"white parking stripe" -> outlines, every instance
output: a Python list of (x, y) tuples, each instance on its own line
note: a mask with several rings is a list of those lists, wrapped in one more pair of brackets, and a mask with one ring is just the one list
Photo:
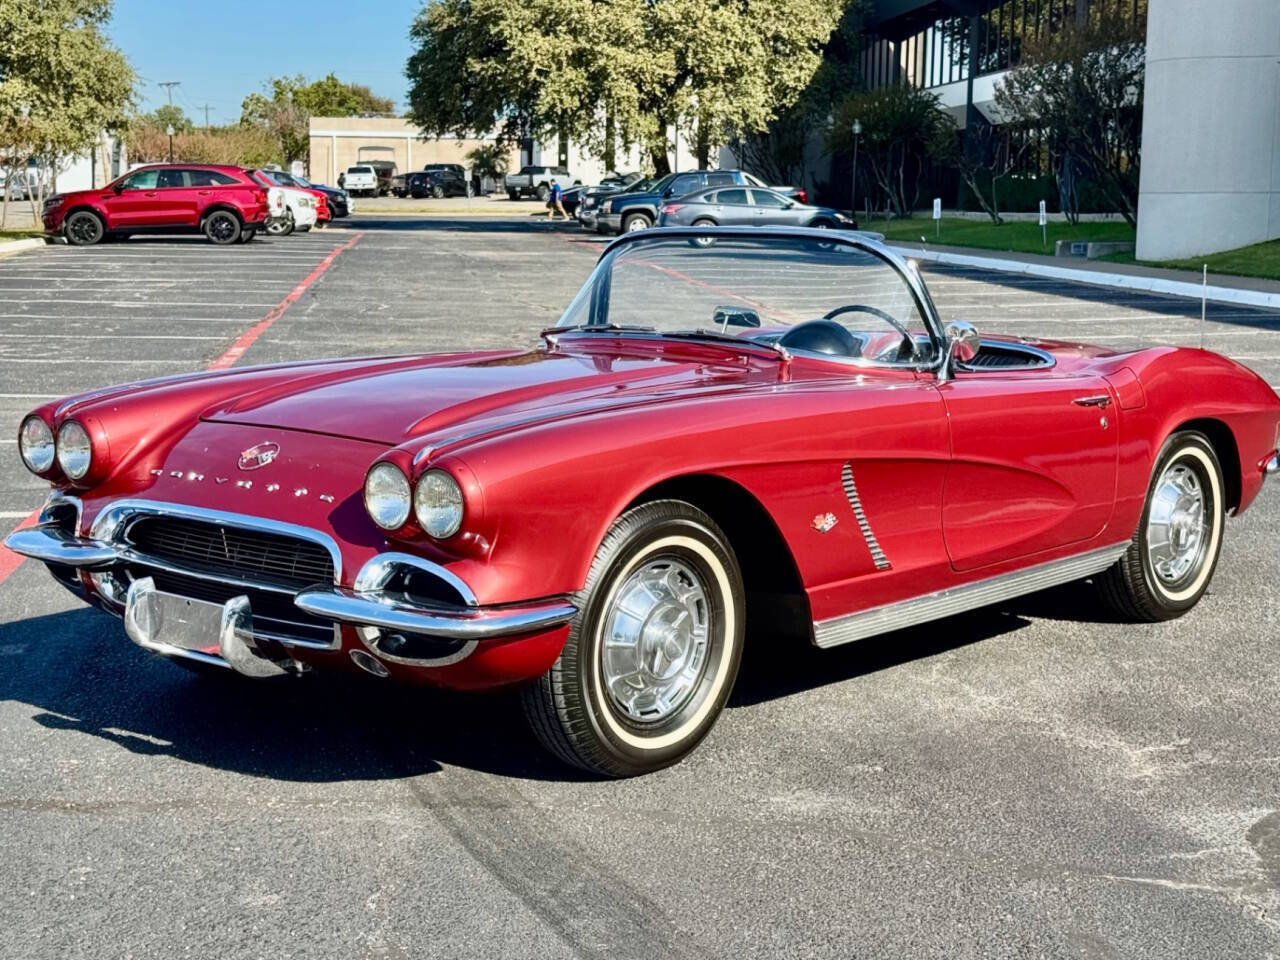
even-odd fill
[(0, 338), (31, 339), (43, 340), (54, 339), (87, 340), (175, 340), (180, 341), (225, 340), (226, 336), (212, 335), (135, 334), (65, 334), (0, 332)]
[(0, 519), (10, 520), (13, 519), (24, 519), (32, 512), (29, 510), (25, 510), (21, 511), (0, 511)]
[(73, 358), (61, 356), (54, 358), (36, 358), (0, 357), (0, 365), (8, 363), (35, 364), (50, 364), (67, 365), (82, 364), (88, 366), (103, 364), (136, 365), (160, 364), (189, 366), (189, 361), (175, 358), (167, 359), (143, 358), (121, 359), (87, 358)]
[(8, 393), (0, 393), (0, 399), (46, 400), (56, 399), (59, 395)]
[[(47, 303), (100, 305), (130, 307), (148, 307), (171, 306), (193, 307), (208, 306), (207, 301), (120, 301), (86, 300), (55, 298), (14, 298), (0, 297), (0, 303), (24, 303), (43, 304)], [(270, 303), (244, 302), (238, 302), (234, 305), (241, 307), (268, 308), (275, 305)]]

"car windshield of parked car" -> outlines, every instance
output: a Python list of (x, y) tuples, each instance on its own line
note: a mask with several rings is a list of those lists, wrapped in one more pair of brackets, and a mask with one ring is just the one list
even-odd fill
[(373, 168), (369, 166), (352, 166), (347, 169), (347, 174), (373, 174)]
[(621, 327), (675, 336), (747, 337), (768, 343), (778, 340), (794, 352), (813, 352), (862, 361), (916, 364), (933, 360), (936, 348), (910, 283), (898, 267), (864, 247), (806, 237), (726, 237), (704, 238), (657, 236), (625, 244), (603, 259), (556, 327), (606, 331)]

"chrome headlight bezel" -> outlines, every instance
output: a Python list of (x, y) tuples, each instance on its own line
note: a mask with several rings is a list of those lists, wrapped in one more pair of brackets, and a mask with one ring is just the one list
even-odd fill
[(397, 465), (388, 461), (379, 461), (366, 474), (363, 492), (364, 505), (367, 513), (376, 525), (385, 530), (393, 531), (402, 528), (408, 520), (412, 509), (413, 495), (408, 478)]
[(93, 446), (91, 437), (85, 427), (78, 421), (70, 419), (63, 422), (58, 429), (56, 443), (56, 458), (59, 466), (64, 474), (73, 481), (81, 480), (88, 474), (93, 464)]
[(414, 492), (414, 511), (418, 524), (433, 539), (444, 540), (456, 535), (461, 528), (465, 514), (465, 501), (460, 484), (450, 472), (437, 468), (425, 472), (418, 480)]
[[(19, 453), (27, 469), (33, 473), (39, 475), (46, 473), (56, 462), (56, 440), (52, 429), (42, 417), (31, 413), (22, 421), (19, 431)], [(33, 451), (39, 451), (38, 455), (33, 455)]]

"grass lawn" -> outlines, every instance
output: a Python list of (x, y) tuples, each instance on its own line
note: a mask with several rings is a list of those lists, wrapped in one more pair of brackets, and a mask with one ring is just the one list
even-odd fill
[(43, 231), (35, 228), (0, 228), (0, 242), (23, 239), (31, 237), (38, 237), (43, 235)]
[[(1280, 239), (1232, 250), (1188, 259), (1157, 262), (1139, 261), (1142, 265), (1194, 271), (1198, 274), (1206, 263), (1210, 273), (1280, 280)], [(1127, 263), (1135, 262), (1132, 254), (1118, 254), (1104, 258), (1110, 262)]]
[(1135, 230), (1122, 221), (1086, 222), (1073, 226), (1063, 222), (1050, 222), (1047, 226), (1047, 245), (1042, 239), (1041, 229), (1037, 222), (1007, 222), (997, 227), (988, 220), (973, 220), (957, 218), (943, 218), (940, 222), (940, 234), (937, 225), (928, 215), (907, 220), (873, 220), (859, 224), (868, 230), (883, 233), (889, 241), (918, 244), (922, 235), (927, 238), (927, 242), (992, 250), (1053, 255), (1056, 240), (1135, 242)]

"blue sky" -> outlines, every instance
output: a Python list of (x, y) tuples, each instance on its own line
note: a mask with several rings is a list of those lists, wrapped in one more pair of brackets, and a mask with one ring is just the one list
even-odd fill
[(293, 4), (228, 0), (197, 4), (152, 0), (116, 0), (108, 32), (142, 79), (138, 89), (141, 109), (151, 110), (167, 101), (166, 92), (157, 82), (181, 81), (172, 98), (196, 123), (204, 123), (203, 104), (211, 104), (210, 123), (221, 124), (238, 121), (241, 101), (248, 93), (258, 91), (270, 77), (301, 73), (313, 81), (333, 71), (342, 81), (366, 84), (377, 94), (395, 99), (398, 110), (405, 106), (406, 82), (402, 73), (410, 51), (408, 28), (423, 4), (422, 0), (314, 0)]

